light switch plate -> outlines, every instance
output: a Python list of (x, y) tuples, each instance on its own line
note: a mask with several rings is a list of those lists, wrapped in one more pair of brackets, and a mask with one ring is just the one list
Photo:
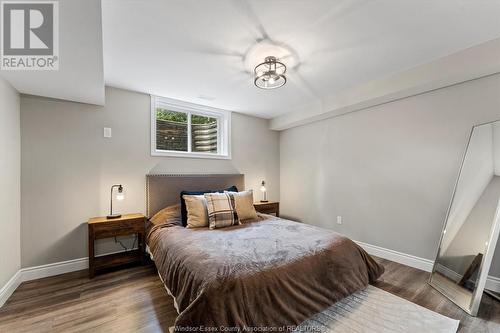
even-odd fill
[(112, 129), (107, 127), (105, 127), (104, 130), (104, 138), (111, 138), (112, 136)]
[(343, 223), (342, 220), (342, 216), (337, 216), (337, 224), (341, 225)]

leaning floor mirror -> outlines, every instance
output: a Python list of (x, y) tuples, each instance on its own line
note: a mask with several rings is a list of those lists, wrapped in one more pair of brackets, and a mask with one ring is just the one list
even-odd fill
[(494, 254), (500, 229), (499, 210), (500, 186), (500, 121), (484, 124), (473, 127), (469, 140), (442, 233), (437, 256), (429, 282), (432, 286), (470, 314), (476, 317)]

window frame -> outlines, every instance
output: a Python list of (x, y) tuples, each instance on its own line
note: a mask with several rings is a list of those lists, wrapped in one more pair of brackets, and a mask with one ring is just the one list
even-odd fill
[[(151, 95), (151, 156), (175, 157), (194, 158), (221, 159), (231, 159), (231, 112), (229, 111), (167, 98), (159, 96)], [(158, 107), (163, 108), (169, 111), (179, 112), (187, 114), (188, 142), (187, 145), (188, 151), (180, 151), (158, 150), (156, 143), (156, 132), (157, 128), (156, 119), (156, 110)], [(191, 119), (192, 114), (196, 115), (216, 118), (218, 127), (217, 138), (217, 153), (201, 152), (192, 152)]]

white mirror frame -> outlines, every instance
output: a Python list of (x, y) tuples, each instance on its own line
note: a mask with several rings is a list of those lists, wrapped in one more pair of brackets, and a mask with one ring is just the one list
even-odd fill
[(500, 199), (498, 201), (488, 243), (485, 250), (485, 253), (478, 271), (478, 278), (474, 289), (469, 307), (465, 307), (464, 305), (457, 301), (456, 297), (432, 282), (432, 277), (436, 270), (438, 260), (441, 250), (442, 243), (451, 210), (464, 165), (467, 155), (469, 147), (475, 128), (500, 121), (500, 120), (493, 121), (473, 126), (471, 130), (466, 148), (462, 160), (458, 176), (454, 188), (451, 200), (448, 209), (441, 234), (438, 248), (432, 271), (429, 278), (428, 283), (434, 288), (464, 310), (464, 311), (473, 316), (477, 316), (480, 304), (488, 275), (500, 232)]

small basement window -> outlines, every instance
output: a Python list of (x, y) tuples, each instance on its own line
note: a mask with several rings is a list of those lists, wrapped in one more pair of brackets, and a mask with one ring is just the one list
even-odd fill
[(159, 156), (189, 157), (202, 158), (230, 158), (230, 129), (231, 113), (227, 111), (194, 104), (171, 100), (166, 98), (155, 96), (151, 96), (151, 138), (152, 156)]

